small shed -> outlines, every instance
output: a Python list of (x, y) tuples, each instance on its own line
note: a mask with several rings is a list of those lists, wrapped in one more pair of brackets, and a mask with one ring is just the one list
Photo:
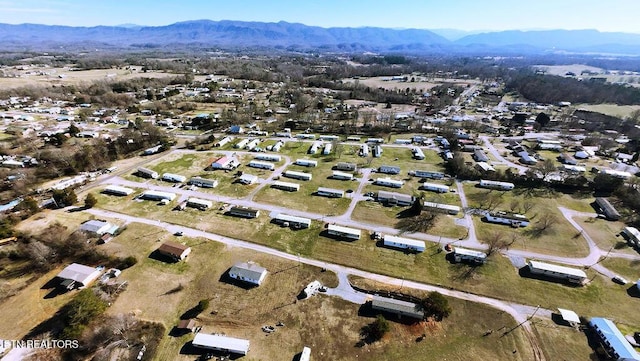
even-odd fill
[(563, 321), (568, 323), (570, 326), (575, 327), (581, 323), (579, 317), (574, 311), (560, 308), (558, 308), (558, 310)]
[(176, 328), (178, 331), (187, 332), (192, 332), (196, 329), (196, 324), (195, 319), (187, 319), (185, 320), (180, 320)]

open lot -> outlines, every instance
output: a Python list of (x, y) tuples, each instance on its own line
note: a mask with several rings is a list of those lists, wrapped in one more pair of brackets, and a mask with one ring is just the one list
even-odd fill
[(560, 325), (551, 320), (537, 318), (532, 321), (533, 329), (541, 343), (541, 347), (547, 360), (591, 360), (595, 359), (594, 350), (589, 346), (587, 338), (584, 332), (574, 328), (564, 325)]
[[(582, 236), (562, 215), (558, 209), (559, 203), (556, 192), (523, 193), (517, 189), (505, 192), (478, 188), (474, 183), (465, 183), (464, 188), (470, 207), (484, 209), (491, 208), (496, 210), (511, 211), (518, 213), (524, 213), (530, 220), (530, 226), (514, 229), (508, 225), (488, 223), (479, 216), (474, 216), (474, 222), (479, 240), (484, 241), (498, 237), (508, 241), (514, 241), (511, 247), (541, 253), (576, 257), (588, 255), (588, 245)], [(546, 218), (547, 227), (542, 229)], [(530, 207), (529, 211), (525, 213), (526, 207)], [(570, 204), (576, 200), (566, 203)]]
[(620, 233), (625, 226), (623, 222), (613, 222), (601, 218), (587, 217), (577, 217), (573, 219), (580, 224), (587, 233), (598, 246), (601, 249), (606, 251), (611, 250), (617, 252), (621, 252), (629, 254), (638, 255), (637, 251), (627, 245), (625, 238)]

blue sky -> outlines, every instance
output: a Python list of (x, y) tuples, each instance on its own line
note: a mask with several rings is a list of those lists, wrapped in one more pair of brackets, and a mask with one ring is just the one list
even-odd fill
[(530, 1), (508, 0), (295, 0), (128, 0), (0, 0), (0, 23), (33, 23), (80, 26), (115, 25), (130, 23), (144, 25), (165, 25), (181, 21), (201, 19), (257, 21), (275, 22), (281, 20), (325, 27), (350, 27), (373, 26), (395, 28), (411, 28), (434, 29), (450, 28), (465, 30), (554, 29), (597, 29), (601, 31), (619, 31), (640, 33), (640, 0), (536, 0)]

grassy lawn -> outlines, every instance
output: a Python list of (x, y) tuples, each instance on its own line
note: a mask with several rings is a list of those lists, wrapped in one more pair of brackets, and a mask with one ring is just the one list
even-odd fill
[(628, 246), (626, 240), (619, 234), (625, 226), (625, 223), (619, 221), (615, 222), (599, 218), (589, 217), (575, 217), (574, 220), (583, 227), (583, 228), (592, 239), (598, 246), (600, 248), (605, 251), (611, 250), (616, 252), (620, 252), (637, 255), (638, 253), (632, 248)]
[[(385, 206), (378, 202), (366, 201), (363, 202), (358, 202), (352, 214), (352, 219), (361, 221), (377, 225), (383, 225), (391, 227), (395, 227), (398, 221), (398, 214), (404, 210), (409, 208), (396, 206), (392, 207)], [(439, 235), (451, 238), (459, 238), (464, 236), (467, 232), (466, 228), (455, 224), (455, 218), (447, 215), (441, 215), (438, 219), (433, 227), (425, 233)]]
[[(526, 192), (517, 190), (504, 192), (481, 189), (470, 183), (465, 183), (464, 188), (470, 207), (487, 209), (489, 206), (496, 210), (514, 211), (518, 213), (525, 213), (525, 208), (530, 207), (529, 211), (525, 214), (531, 221), (529, 226), (515, 229), (507, 225), (487, 223), (478, 216), (474, 217), (474, 222), (478, 238), (485, 241), (499, 234), (504, 238), (510, 241), (516, 239), (511, 247), (541, 253), (571, 256), (586, 256), (588, 252), (588, 246), (585, 240), (578, 232), (562, 215), (558, 209), (557, 192)], [(551, 223), (544, 231), (535, 231), (539, 223), (544, 217), (551, 217)]]
[(301, 185), (300, 190), (296, 192), (290, 192), (273, 188), (266, 186), (254, 197), (254, 201), (264, 203), (277, 205), (283, 207), (322, 214), (338, 215), (344, 213), (347, 209), (351, 200), (350, 198), (331, 198), (313, 195), (316, 191), (317, 187), (302, 181), (303, 182), (293, 181)]
[[(608, 257), (600, 262), (603, 266), (609, 269), (619, 275), (625, 278), (630, 282), (636, 282), (640, 275), (638, 273), (638, 266), (640, 266), (640, 261), (634, 260), (630, 260), (619, 258)], [(625, 286), (618, 286), (623, 288), (636, 287), (633, 284), (629, 284)]]
[(559, 325), (551, 320), (545, 319), (535, 319), (532, 323), (534, 331), (538, 337), (542, 349), (547, 360), (591, 360), (596, 359), (593, 350), (588, 344), (587, 337), (583, 332), (568, 326)]

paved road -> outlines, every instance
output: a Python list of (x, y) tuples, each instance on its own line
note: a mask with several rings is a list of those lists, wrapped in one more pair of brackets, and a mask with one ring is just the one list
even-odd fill
[(500, 153), (494, 146), (488, 136), (480, 136), (479, 138), (483, 141), (486, 149), (500, 162), (510, 167), (517, 169), (520, 174), (524, 174), (528, 169), (527, 167), (514, 163), (510, 161), (503, 157)]

